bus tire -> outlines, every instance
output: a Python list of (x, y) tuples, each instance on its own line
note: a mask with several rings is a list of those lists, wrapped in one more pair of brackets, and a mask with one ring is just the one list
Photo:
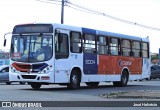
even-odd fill
[(68, 84), (67, 85), (68, 88), (74, 90), (74, 89), (78, 89), (80, 86), (81, 77), (80, 79), (80, 72), (79, 74), (76, 70), (72, 70), (70, 77), (70, 83)]
[(42, 84), (40, 83), (29, 83), (33, 89), (37, 90), (40, 89), (40, 88)]
[(112, 82), (114, 83), (112, 84), (116, 87), (122, 87), (127, 86), (128, 80), (128, 72), (125, 70), (122, 72), (121, 81)]
[(97, 87), (99, 84), (99, 82), (86, 82), (86, 85), (92, 87)]

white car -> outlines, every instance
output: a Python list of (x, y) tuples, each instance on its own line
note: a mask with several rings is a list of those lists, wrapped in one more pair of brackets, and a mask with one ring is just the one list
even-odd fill
[[(0, 82), (3, 82), (9, 85), (10, 84), (12, 83), (9, 81), (9, 65), (3, 65), (1, 66), (0, 67)], [(18, 82), (21, 84), (25, 84), (25, 82)]]
[(4, 65), (0, 66), (0, 82), (6, 82), (6, 84), (11, 84), (11, 82), (9, 82), (9, 66), (7, 65)]

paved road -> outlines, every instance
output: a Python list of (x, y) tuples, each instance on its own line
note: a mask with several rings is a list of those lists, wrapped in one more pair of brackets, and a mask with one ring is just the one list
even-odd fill
[[(81, 84), (81, 88), (77, 90), (68, 90), (65, 86), (53, 85), (43, 85), (40, 90), (34, 90), (29, 86), (31, 85), (19, 85), (18, 83), (14, 83), (11, 85), (7, 85), (3, 83), (0, 83), (0, 101), (116, 101), (114, 100), (119, 101), (133, 101), (131, 100), (138, 101), (146, 101), (146, 99), (109, 99), (100, 97), (100, 94), (104, 94), (113, 92), (124, 91), (134, 91), (149, 90), (153, 90), (160, 91), (160, 80), (158, 79), (155, 80), (138, 82), (129, 82), (128, 86), (126, 87), (115, 87), (111, 84), (113, 83), (101, 83), (98, 87), (94, 88), (92, 87), (88, 87), (84, 84)], [(88, 110), (97, 109), (95, 108), (86, 108)], [(150, 100), (154, 100), (155, 102), (155, 99), (148, 99)], [(100, 108), (103, 110), (105, 110), (105, 108)], [(116, 110), (119, 110), (119, 108), (116, 108)], [(133, 108), (127, 108), (131, 110)], [(56, 108), (59, 110), (60, 110), (60, 108)], [(68, 109), (69, 110), (69, 108), (65, 109), (67, 110)], [(84, 110), (85, 108), (85, 107), (83, 108)], [(140, 109), (143, 110), (143, 108)], [(126, 110), (128, 109), (123, 109)]]
[(111, 84), (113, 83), (101, 83), (98, 87), (94, 88), (92, 87), (88, 87), (84, 84), (81, 84), (81, 88), (77, 90), (68, 90), (65, 86), (53, 85), (43, 85), (40, 90), (34, 90), (29, 86), (31, 85), (20, 85), (17, 83), (11, 84), (13, 85), (8, 85), (1, 83), (0, 84), (0, 95), (1, 93), (0, 100), (3, 101), (5, 100), (10, 101), (42, 101), (40, 100), (47, 101), (86, 101), (93, 100), (91, 101), (104, 100), (109, 100), (104, 98), (99, 97), (100, 94), (108, 93), (112, 92), (123, 91), (127, 91), (146, 90), (160, 90), (160, 80), (156, 79), (158, 80), (145, 81), (139, 82), (130, 82), (127, 87), (115, 87)]

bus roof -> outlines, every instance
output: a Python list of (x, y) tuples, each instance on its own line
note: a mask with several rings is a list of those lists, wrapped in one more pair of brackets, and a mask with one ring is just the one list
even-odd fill
[[(55, 28), (70, 30), (75, 31), (76, 31), (88, 34), (98, 35), (109, 36), (121, 38), (126, 39), (128, 39), (140, 41), (143, 40), (141, 41), (149, 42), (149, 39), (148, 38), (144, 38), (135, 36), (128, 35), (116, 33), (105, 31), (104, 31), (93, 29), (82, 27), (73, 26), (61, 24), (55, 23), (35, 23), (38, 24), (43, 24), (41, 25), (46, 24), (50, 25), (49, 24), (51, 25), (52, 24), (54, 29)], [(23, 24), (24, 25), (35, 25), (33, 24)], [(22, 26), (22, 24), (21, 25), (15, 25), (18, 26)]]
[(127, 35), (123, 34), (116, 33), (105, 31), (104, 31), (93, 29), (82, 27), (71, 26), (62, 24), (55, 24), (57, 23), (53, 24), (55, 28), (61, 28), (59, 27), (74, 31), (80, 31), (81, 29), (82, 33), (97, 35), (109, 36), (121, 38), (126, 39), (128, 39), (140, 41), (143, 39), (143, 41), (147, 42), (149, 41), (145, 38), (140, 37), (136, 36)]
[(141, 39), (143, 38), (139, 37), (128, 35), (116, 33), (104, 31), (97, 31), (98, 33), (96, 34), (100, 35), (109, 36), (121, 38), (125, 39), (129, 39), (141, 41)]

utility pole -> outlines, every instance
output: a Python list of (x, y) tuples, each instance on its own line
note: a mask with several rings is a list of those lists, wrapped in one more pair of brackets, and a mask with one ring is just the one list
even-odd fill
[(61, 24), (63, 24), (64, 16), (64, 0), (62, 0), (62, 4), (61, 11)]

